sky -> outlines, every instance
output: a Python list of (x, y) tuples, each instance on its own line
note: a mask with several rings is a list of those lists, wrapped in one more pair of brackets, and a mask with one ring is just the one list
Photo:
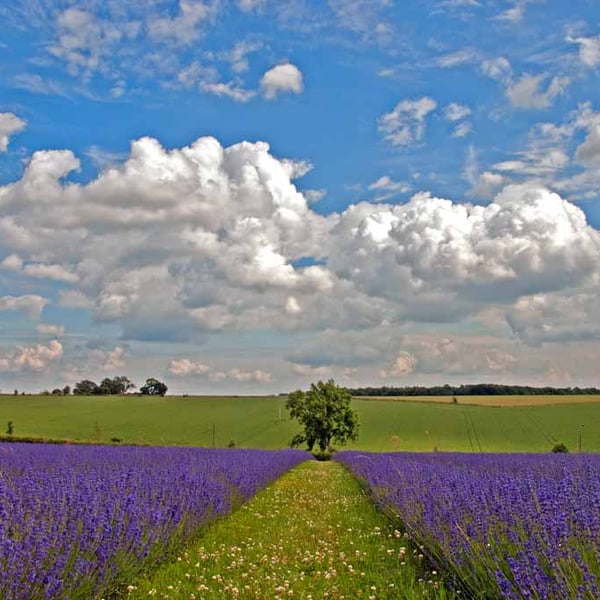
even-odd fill
[(0, 389), (34, 391), (124, 374), (140, 385), (150, 376), (166, 382), (171, 393), (256, 394), (286, 392), (329, 377), (346, 386), (491, 382), (565, 386), (599, 385), (600, 319), (600, 16), (596, 0), (286, 0), (24, 0), (0, 5)]

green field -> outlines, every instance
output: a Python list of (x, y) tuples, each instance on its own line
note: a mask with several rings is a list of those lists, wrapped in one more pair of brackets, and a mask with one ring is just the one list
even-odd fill
[[(298, 428), (297, 424), (288, 420), (283, 397), (105, 397), (0, 396), (0, 434), (5, 432), (8, 420), (14, 423), (15, 436), (39, 436), (86, 441), (109, 442), (113, 437), (122, 439), (123, 443), (172, 444), (207, 446), (215, 445), (222, 448), (233, 441), (237, 447), (284, 448)], [(347, 447), (375, 451), (407, 450), (424, 451), (480, 451), (489, 452), (548, 451), (556, 441), (563, 441), (573, 452), (578, 450), (580, 433), (583, 451), (600, 452), (600, 397), (594, 403), (587, 397), (563, 397), (565, 404), (510, 406), (508, 401), (500, 407), (468, 404), (478, 399), (459, 398), (459, 404), (452, 404), (450, 399), (438, 398), (438, 402), (398, 401), (391, 399), (355, 399), (352, 404), (359, 412), (360, 432), (358, 442)]]

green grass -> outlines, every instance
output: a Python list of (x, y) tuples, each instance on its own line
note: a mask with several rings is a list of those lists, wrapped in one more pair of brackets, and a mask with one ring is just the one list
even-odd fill
[[(223, 447), (233, 440), (237, 447), (284, 448), (299, 427), (288, 419), (283, 405), (286, 399), (275, 397), (168, 397), (160, 398), (129, 396), (123, 397), (76, 397), (16, 396), (0, 396), (0, 433), (5, 432), (8, 421), (13, 421), (16, 436), (39, 436), (103, 442), (109, 442), (112, 437), (123, 439), (123, 443), (169, 444), (212, 446), (214, 427), (216, 446)], [(356, 399), (352, 403), (359, 413), (360, 431), (358, 442), (347, 447), (373, 451), (420, 450), (508, 452), (549, 451), (556, 441), (564, 441), (572, 452), (577, 451), (580, 431), (582, 435), (582, 450), (590, 452), (600, 452), (600, 398), (594, 403), (580, 403), (567, 397), (566, 404), (494, 407), (463, 404), (468, 400), (460, 398), (457, 405), (444, 398), (437, 403)]]
[(187, 549), (173, 562), (164, 565), (147, 578), (133, 582), (123, 590), (124, 597), (135, 599), (219, 599), (223, 598), (262, 599), (302, 598), (306, 599), (360, 599), (364, 598), (439, 599), (454, 597), (440, 583), (438, 574), (427, 569), (420, 554), (386, 517), (376, 510), (356, 480), (339, 463), (310, 461), (297, 467), (260, 493), (228, 518), (216, 523), (196, 545)]

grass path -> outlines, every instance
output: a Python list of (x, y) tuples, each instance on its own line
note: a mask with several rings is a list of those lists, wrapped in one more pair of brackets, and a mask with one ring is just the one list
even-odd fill
[(190, 548), (173, 563), (164, 565), (148, 579), (129, 587), (129, 598), (183, 599), (188, 600), (233, 598), (248, 599), (350, 599), (415, 598), (442, 599), (454, 597), (442, 588), (436, 573), (427, 571), (418, 550), (413, 550), (405, 536), (394, 528), (388, 519), (376, 510), (356, 480), (339, 463), (309, 461), (293, 469), (229, 517), (215, 524), (195, 547)]

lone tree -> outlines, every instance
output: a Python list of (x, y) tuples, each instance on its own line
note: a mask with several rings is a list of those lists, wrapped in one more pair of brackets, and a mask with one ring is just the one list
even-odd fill
[(143, 395), (155, 395), (164, 396), (168, 389), (167, 385), (165, 383), (161, 382), (154, 378), (147, 378), (145, 385), (140, 388), (140, 393)]
[(357, 440), (359, 426), (357, 413), (350, 408), (351, 394), (347, 389), (339, 386), (331, 379), (325, 383), (320, 381), (316, 384), (311, 384), (311, 388), (306, 392), (298, 390), (289, 395), (286, 404), (291, 418), (297, 419), (304, 428), (304, 432), (294, 436), (291, 442), (291, 447), (296, 447), (306, 443), (310, 452), (317, 445), (321, 452), (331, 451), (331, 442), (334, 441), (343, 446), (348, 440)]

